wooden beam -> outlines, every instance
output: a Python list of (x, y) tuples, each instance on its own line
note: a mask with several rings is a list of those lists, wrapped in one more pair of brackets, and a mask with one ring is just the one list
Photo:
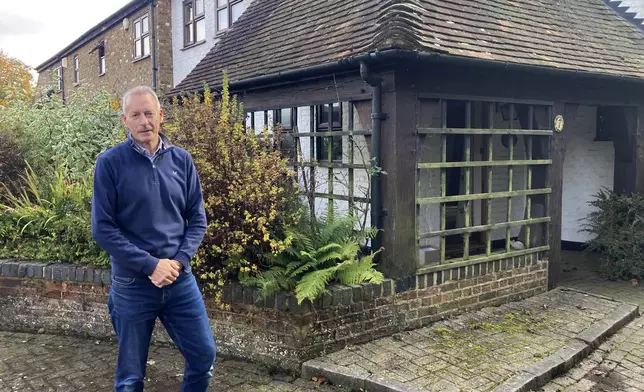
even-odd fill
[(294, 162), (292, 166), (301, 167), (317, 167), (321, 168), (348, 169), (365, 169), (369, 167), (369, 166), (362, 164), (339, 163), (315, 162), (310, 162)]
[[(533, 106), (518, 106), (517, 111), (519, 118), (521, 127), (525, 129), (536, 129), (540, 128), (551, 127), (550, 121), (546, 119), (545, 113), (539, 115)], [(532, 159), (539, 160), (549, 159), (550, 155), (551, 140), (547, 138), (529, 136), (524, 138), (524, 142), (528, 160)], [(545, 234), (545, 225), (541, 224), (533, 227), (529, 226), (522, 227), (520, 231), (519, 238), (523, 238), (527, 247), (546, 245), (548, 240)], [(545, 166), (528, 166), (528, 179), (527, 190), (543, 188), (548, 187), (547, 174), (549, 167)], [(524, 215), (524, 219), (529, 219), (533, 217), (541, 217), (545, 216), (546, 210), (546, 199), (545, 195), (541, 194), (527, 197), (526, 209)]]
[(554, 133), (550, 130), (532, 130), (510, 129), (492, 129), (488, 128), (482, 129), (449, 128), (448, 128), (418, 128), (417, 131), (421, 134), (452, 134), (475, 135), (527, 135), (550, 136)]
[(472, 226), (462, 228), (445, 230), (427, 233), (423, 233), (419, 234), (419, 239), (427, 238), (440, 237), (470, 233), (481, 232), (491, 230), (508, 228), (516, 226), (521, 226), (531, 224), (546, 223), (550, 222), (550, 217), (544, 217), (542, 218), (534, 218), (517, 221), (503, 222), (486, 225)]
[(568, 76), (558, 76), (535, 73), (526, 73), (504, 70), (493, 70), (451, 65), (445, 66), (437, 64), (431, 65), (420, 63), (416, 64), (408, 64), (408, 73), (416, 76), (416, 83), (420, 97), (444, 96), (448, 94), (456, 99), (479, 100), (490, 100), (494, 102), (502, 102), (509, 97), (513, 102), (540, 105), (555, 101), (572, 102), (587, 105), (610, 105), (621, 106), (630, 105), (635, 106), (644, 103), (644, 91), (640, 84), (607, 80), (593, 80), (589, 78), (575, 78)]
[(473, 257), (467, 260), (459, 259), (453, 259), (444, 264), (433, 265), (421, 268), (416, 271), (416, 275), (420, 275), (432, 272), (440, 271), (449, 268), (449, 269), (463, 267), (470, 265), (478, 264), (486, 262), (506, 259), (510, 259), (514, 257), (520, 257), (549, 251), (549, 246), (543, 246), (535, 248), (523, 250), (519, 250), (508, 253), (504, 251), (500, 252), (492, 252), (489, 256)]
[(370, 203), (371, 200), (368, 198), (358, 197), (354, 196), (350, 196), (335, 194), (332, 195), (324, 193), (314, 193), (315, 197), (320, 199), (335, 200), (354, 202), (366, 203)]
[[(270, 110), (275, 108), (312, 106), (341, 101), (365, 101), (371, 99), (371, 87), (360, 78), (359, 72), (356, 67), (356, 72), (342, 75), (325, 75), (315, 79), (311, 79), (278, 86), (268, 86), (264, 88), (245, 91), (232, 91), (244, 105), (244, 109), (250, 111)], [(393, 80), (393, 72), (383, 74), (386, 80)]]
[(511, 166), (545, 165), (549, 165), (553, 162), (548, 159), (544, 160), (517, 160), (495, 161), (480, 161), (458, 162), (452, 162), (420, 163), (418, 165), (418, 169), (427, 169), (450, 168), (458, 168), (462, 167), (467, 168), (479, 167), (500, 166), (504, 167)]
[(311, 132), (293, 133), (292, 136), (296, 138), (309, 137), (315, 137), (348, 136), (365, 136), (373, 134), (370, 130), (364, 131), (355, 131), (349, 130), (347, 131), (341, 131)]
[(628, 195), (635, 191), (636, 165), (635, 161), (636, 147), (635, 137), (636, 131), (636, 111), (629, 108), (619, 107), (605, 107), (601, 108), (604, 119), (604, 123), (612, 130), (612, 138), (615, 151), (614, 164), (614, 180), (613, 187), (614, 191), (620, 194)]
[(644, 193), (644, 106), (638, 106), (635, 110), (635, 141), (634, 146), (636, 150), (635, 153), (635, 165), (636, 169), (635, 178), (635, 191), (639, 193)]
[(550, 175), (550, 184), (552, 191), (550, 198), (550, 203), (549, 210), (551, 218), (551, 224), (549, 232), (549, 244), (550, 248), (549, 255), (548, 285), (549, 289), (557, 288), (561, 271), (561, 248), (562, 214), (563, 176), (563, 171), (566, 147), (566, 130), (571, 128), (570, 121), (566, 122), (567, 118), (565, 108), (565, 103), (561, 102), (556, 102), (552, 111), (553, 115), (550, 120), (551, 122), (558, 116), (563, 116), (564, 120), (564, 127), (562, 132), (556, 132), (552, 138), (551, 147), (551, 158), (553, 162), (551, 166)]
[(378, 262), (378, 268), (390, 278), (401, 278), (413, 276), (418, 265), (419, 254), (417, 245), (416, 214), (416, 198), (415, 187), (417, 162), (415, 158), (417, 139), (417, 100), (413, 78), (405, 71), (397, 72), (393, 86), (389, 85), (390, 81), (385, 80), (383, 84), (382, 111), (386, 118), (382, 121), (381, 167), (386, 173), (381, 174), (383, 202), (383, 219), (382, 245), (384, 250)]
[[(417, 199), (417, 204), (446, 203), (473, 200), (486, 200), (504, 198), (519, 196), (536, 195), (544, 195), (552, 193), (550, 188), (541, 188), (543, 189), (522, 190), (502, 192), (490, 192), (465, 195), (447, 196), (424, 198)], [(488, 182), (492, 182), (491, 181), (488, 176)]]

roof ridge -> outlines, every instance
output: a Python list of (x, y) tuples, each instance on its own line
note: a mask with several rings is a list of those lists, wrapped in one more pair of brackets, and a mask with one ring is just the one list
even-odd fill
[(372, 45), (374, 48), (389, 48), (418, 49), (422, 47), (417, 30), (417, 26), (422, 25), (423, 21), (421, 15), (423, 11), (423, 7), (419, 0), (386, 0), (381, 2), (378, 10), (376, 24), (376, 31)]

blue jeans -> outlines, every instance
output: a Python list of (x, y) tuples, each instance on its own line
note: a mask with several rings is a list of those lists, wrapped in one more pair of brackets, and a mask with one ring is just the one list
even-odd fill
[(108, 302), (109, 311), (119, 346), (114, 386), (116, 392), (139, 392), (143, 391), (146, 366), (150, 341), (155, 322), (158, 317), (185, 359), (184, 379), (181, 388), (181, 392), (198, 392), (207, 391), (212, 374), (216, 355), (216, 348), (202, 296), (192, 273), (183, 271), (173, 284), (158, 289), (148, 278), (122, 278), (113, 276)]

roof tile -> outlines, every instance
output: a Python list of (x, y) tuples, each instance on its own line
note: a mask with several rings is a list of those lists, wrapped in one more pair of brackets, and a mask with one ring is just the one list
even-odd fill
[(222, 72), (226, 70), (232, 82), (330, 62), (378, 49), (398, 48), (514, 63), (578, 70), (596, 73), (644, 78), (644, 33), (617, 14), (601, 0), (369, 0), (357, 1), (335, 0), (258, 0), (253, 2), (233, 27), (172, 92), (199, 90), (204, 82), (214, 85), (221, 84)]

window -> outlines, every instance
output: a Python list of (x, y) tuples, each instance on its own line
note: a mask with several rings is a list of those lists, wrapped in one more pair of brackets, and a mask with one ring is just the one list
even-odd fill
[(217, 0), (216, 20), (217, 32), (221, 32), (227, 30), (242, 14), (245, 10), (246, 6), (243, 1), (239, 0)]
[[(339, 102), (334, 104), (322, 105), (318, 106), (317, 121), (317, 132), (333, 132), (342, 130), (341, 109)], [(342, 140), (342, 136), (318, 137), (317, 148), (317, 158), (319, 162), (338, 161), (342, 161), (343, 155)]]
[(290, 108), (282, 108), (284, 109), (275, 110), (273, 116), (275, 124), (281, 124), (283, 129), (283, 133), (280, 148), (284, 156), (293, 162), (297, 160), (297, 142), (293, 135), (296, 112), (296, 109)]
[(276, 124), (281, 124), (285, 130), (293, 130), (293, 109), (291, 108), (276, 110), (274, 115)]
[(77, 55), (75, 56), (74, 57), (74, 83), (77, 84), (79, 83), (79, 59)]
[(138, 59), (146, 57), (150, 55), (150, 48), (149, 25), (149, 19), (147, 14), (134, 21), (134, 58)]
[(99, 66), (99, 75), (101, 75), (105, 74), (106, 70), (106, 66), (105, 51), (104, 45), (100, 45), (98, 48)]
[(190, 0), (184, 2), (183, 10), (184, 20), (184, 46), (189, 46), (204, 41), (206, 37), (205, 16), (204, 0)]
[(63, 69), (62, 65), (59, 65), (58, 69), (57, 67), (57, 82), (58, 90), (61, 91), (63, 90)]

